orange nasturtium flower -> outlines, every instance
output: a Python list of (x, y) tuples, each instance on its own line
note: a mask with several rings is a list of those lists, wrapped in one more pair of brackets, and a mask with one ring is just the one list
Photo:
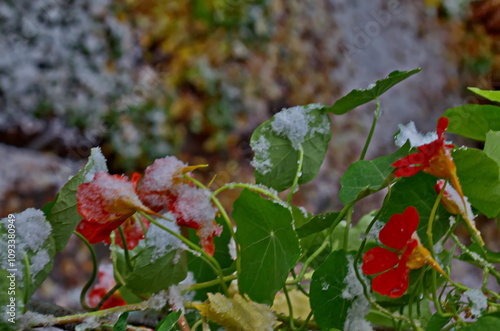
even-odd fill
[(376, 247), (369, 250), (364, 254), (363, 259), (362, 272), (367, 275), (379, 274), (372, 280), (372, 289), (380, 294), (394, 298), (402, 296), (407, 290), (409, 283), (409, 274), (410, 270), (420, 268), (427, 264), (444, 275), (444, 272), (430, 254), (430, 252), (421, 244), (416, 231), (419, 221), (419, 216), (415, 207), (410, 206), (401, 214), (394, 214), (380, 232), (379, 237), (380, 242), (387, 247)]
[[(145, 233), (144, 231), (148, 229), (151, 223), (145, 218), (139, 215), (135, 215), (128, 218), (122, 225), (123, 231), (127, 245), (128, 250), (133, 250), (139, 243), (139, 241), (144, 239)], [(118, 229), (114, 230), (115, 236), (115, 242), (119, 247), (124, 248), (123, 242), (119, 231)], [(104, 242), (109, 245), (111, 242), (111, 237), (108, 237)]]
[(413, 176), (421, 170), (426, 173), (442, 178), (448, 179), (453, 186), (462, 197), (463, 195), (462, 190), (456, 172), (456, 167), (451, 154), (451, 150), (454, 146), (450, 144), (446, 144), (444, 134), (448, 126), (449, 120), (445, 117), (441, 117), (438, 122), (437, 129), (438, 138), (430, 143), (417, 147), (418, 152), (410, 154), (393, 163), (392, 166), (398, 168), (395, 172), (395, 177), (406, 177)]
[(108, 240), (111, 232), (115, 230), (129, 218), (137, 212), (142, 211), (151, 214), (156, 214), (142, 203), (136, 193), (137, 182), (140, 178), (140, 174), (134, 174), (130, 182), (126, 176), (113, 175), (100, 171), (95, 174), (94, 179), (90, 182), (79, 185), (77, 189), (77, 208), (79, 213), (83, 218), (76, 230), (81, 234), (92, 244)]

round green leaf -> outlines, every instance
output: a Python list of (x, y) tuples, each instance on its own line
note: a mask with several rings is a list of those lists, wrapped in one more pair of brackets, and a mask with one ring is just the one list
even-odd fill
[(484, 152), (480, 150), (471, 148), (462, 148), (453, 151), (453, 158), (457, 167), (457, 174), (464, 192), (473, 206), (489, 217), (494, 217), (500, 214), (500, 186), (499, 167), (497, 163)]
[(295, 266), (300, 254), (299, 242), (293, 227), (293, 219), (289, 209), (277, 203), (263, 198), (258, 194), (244, 189), (241, 194), (234, 203), (233, 218), (237, 225), (236, 240), (240, 246), (241, 258), (241, 271), (238, 276), (238, 284), (241, 292), (247, 294), (254, 301), (262, 303), (271, 304), (277, 291), (283, 287), (290, 269)]
[(449, 119), (448, 131), (457, 134), (474, 139), (484, 141), (487, 133), (491, 130), (496, 131), (500, 131), (500, 107), (491, 105), (483, 105), (471, 104), (453, 108), (446, 110), (443, 116)]
[(323, 162), (331, 136), (330, 127), (330, 120), (327, 114), (320, 105), (313, 104), (305, 106), (300, 106), (284, 109), (269, 120), (260, 125), (253, 133), (250, 144), (254, 152), (254, 157), (252, 164), (255, 168), (255, 174), (256, 182), (281, 191), (291, 187), (298, 170), (298, 164), (300, 157), (300, 147), (303, 151), (303, 163), (298, 183), (302, 184), (310, 181), (316, 177)]

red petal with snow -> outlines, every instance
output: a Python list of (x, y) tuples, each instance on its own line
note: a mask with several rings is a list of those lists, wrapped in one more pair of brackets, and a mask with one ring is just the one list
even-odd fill
[(398, 264), (399, 260), (398, 254), (381, 247), (375, 247), (366, 252), (363, 256), (362, 270), (364, 274), (369, 275), (376, 274), (387, 270), (393, 267)]
[(118, 219), (114, 221), (103, 223), (90, 221), (86, 220), (82, 220), (77, 226), (76, 231), (83, 235), (89, 242), (89, 243), (93, 244), (109, 240), (109, 237), (112, 231), (116, 230), (126, 219)]
[(407, 244), (418, 227), (419, 219), (418, 212), (414, 206), (410, 206), (401, 214), (394, 214), (380, 232), (379, 237), (380, 241), (385, 245), (396, 250), (402, 250)]
[(375, 277), (372, 282), (372, 288), (374, 291), (391, 298), (396, 298), (400, 297), (405, 293), (408, 288), (409, 282), (409, 269), (405, 265), (401, 265), (396, 268), (390, 270)]

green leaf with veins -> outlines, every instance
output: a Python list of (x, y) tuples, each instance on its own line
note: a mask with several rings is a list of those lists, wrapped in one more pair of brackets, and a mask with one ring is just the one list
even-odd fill
[(362, 90), (354, 89), (345, 96), (336, 101), (332, 106), (325, 106), (326, 111), (339, 115), (343, 114), (361, 105), (374, 100), (379, 97), (397, 84), (417, 73), (422, 70), (418, 68), (410, 71), (396, 71), (392, 72), (385, 78), (379, 80), (372, 84), (367, 88)]
[(246, 294), (254, 301), (262, 303), (271, 304), (275, 295), (284, 285), (290, 269), (296, 265), (300, 254), (299, 242), (293, 227), (293, 218), (289, 209), (277, 203), (263, 198), (258, 194), (244, 189), (241, 194), (234, 203), (233, 218), (237, 225), (236, 240), (241, 250), (241, 271), (238, 276), (238, 284), (241, 292)]
[[(275, 115), (269, 120), (259, 126), (252, 135), (250, 144), (254, 152), (254, 157), (252, 164), (255, 168), (255, 174), (256, 182), (272, 188), (278, 191), (282, 191), (292, 186), (298, 170), (300, 157), (299, 144), (303, 150), (303, 162), (298, 184), (304, 184), (315, 178), (324, 159), (331, 137), (330, 120), (326, 112), (318, 104), (313, 104), (285, 109)], [(276, 128), (275, 121), (279, 118), (280, 124), (286, 124), (289, 128), (279, 127), (282, 131)]]
[(345, 206), (352, 201), (357, 200), (374, 193), (382, 189), (388, 185), (394, 177), (390, 175), (395, 169), (391, 164), (408, 154), (410, 144), (406, 144), (395, 152), (391, 154), (370, 161), (360, 160), (352, 164), (343, 175), (341, 179), (341, 189), (339, 193), (339, 198)]

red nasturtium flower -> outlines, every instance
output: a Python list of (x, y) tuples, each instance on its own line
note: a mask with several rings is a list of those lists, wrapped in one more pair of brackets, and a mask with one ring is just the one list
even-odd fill
[[(116, 284), (113, 274), (113, 268), (111, 264), (101, 265), (100, 264), (98, 272), (98, 282), (88, 294), (87, 297), (87, 302), (90, 307), (96, 307), (109, 290), (111, 290)], [(119, 290), (117, 290), (104, 302), (100, 309), (101, 310), (110, 308), (118, 306), (123, 306), (127, 304), (120, 294)]]
[(134, 174), (130, 182), (127, 177), (118, 175), (111, 175), (102, 171), (96, 173), (93, 180), (90, 182), (79, 185), (77, 189), (77, 208), (79, 213), (83, 218), (76, 230), (83, 235), (90, 243), (94, 244), (109, 239), (111, 232), (115, 230), (130, 217), (138, 211), (154, 214), (151, 210), (142, 203), (136, 193), (137, 182), (140, 178), (140, 174)]
[(189, 181), (184, 178), (184, 175), (204, 165), (188, 166), (173, 156), (169, 156), (161, 159), (158, 159), (150, 166), (146, 169), (144, 177), (141, 182), (138, 190), (138, 194), (144, 204), (156, 212), (167, 210), (173, 213), (176, 217), (176, 223), (180, 226), (184, 226), (195, 229), (200, 239), (200, 243), (203, 248), (209, 255), (213, 255), (214, 251), (213, 237), (220, 235), (222, 228), (214, 222), (216, 211), (211, 202), (210, 195), (208, 191), (193, 186)]
[(410, 270), (421, 268), (423, 265), (428, 264), (440, 273), (445, 274), (441, 268), (432, 257), (429, 251), (421, 244), (416, 232), (419, 222), (419, 216), (415, 207), (410, 206), (401, 214), (396, 214), (392, 216), (388, 222), (380, 232), (379, 237), (380, 242), (388, 248), (382, 247), (376, 247), (371, 249), (364, 254), (363, 259), (362, 272), (367, 275), (379, 274), (372, 280), (372, 289), (380, 294), (395, 298), (402, 296), (406, 291), (408, 287)]
[(418, 152), (408, 155), (393, 163), (392, 166), (398, 168), (395, 172), (395, 177), (407, 177), (412, 176), (421, 171), (428, 173), (440, 178), (449, 179), (452, 184), (462, 197), (463, 195), (462, 190), (456, 172), (456, 167), (451, 154), (451, 150), (454, 146), (445, 142), (445, 132), (448, 126), (449, 120), (445, 117), (441, 117), (438, 122), (437, 129), (438, 138), (430, 143), (417, 147)]

